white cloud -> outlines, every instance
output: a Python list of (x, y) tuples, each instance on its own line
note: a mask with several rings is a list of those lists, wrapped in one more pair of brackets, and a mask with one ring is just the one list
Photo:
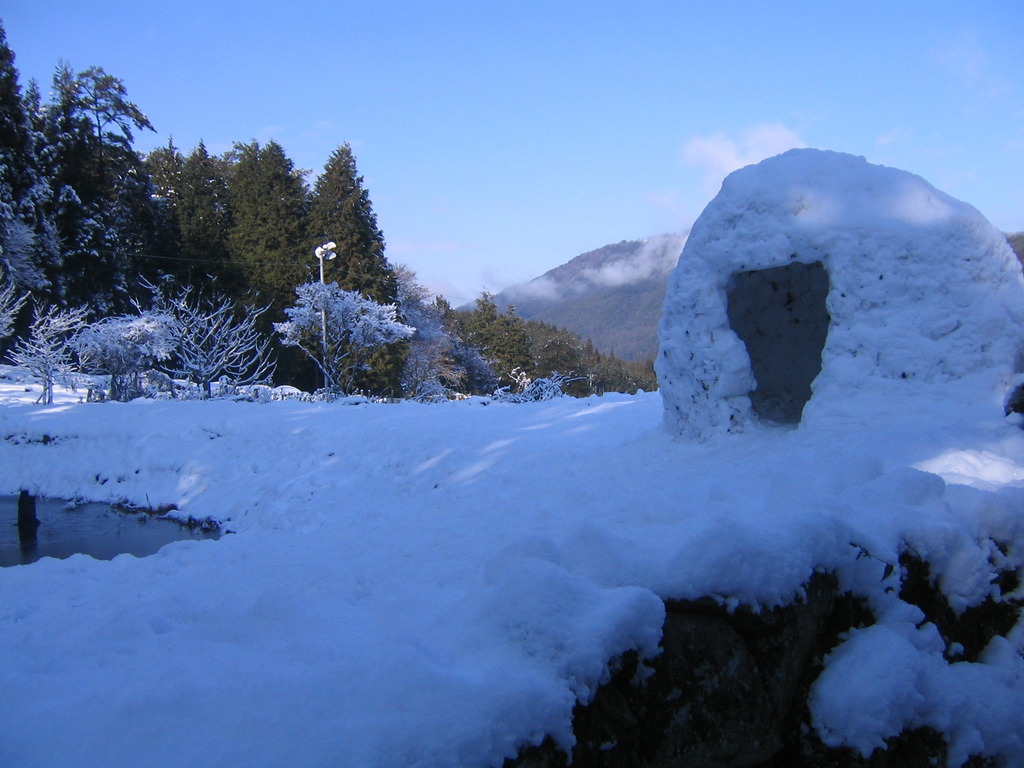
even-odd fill
[(990, 55), (973, 32), (966, 32), (954, 40), (947, 41), (942, 47), (935, 50), (933, 55), (936, 63), (946, 71), (960, 88), (987, 99), (1000, 100), (1014, 90), (1013, 83), (999, 72)]
[(990, 57), (978, 41), (975, 34), (968, 32), (954, 41), (949, 41), (940, 49), (936, 53), (937, 62), (950, 72), (968, 84), (975, 84), (979, 78), (983, 77), (990, 64)]
[(667, 275), (676, 264), (686, 238), (686, 234), (666, 234), (648, 238), (638, 250), (579, 273), (572, 282), (558, 281), (545, 275), (524, 284), (515, 285), (508, 289), (508, 294), (513, 302), (517, 299), (531, 299), (554, 300), (586, 293), (596, 288), (608, 288), (636, 283), (655, 276)]
[(611, 287), (639, 282), (656, 275), (666, 274), (675, 266), (685, 240), (685, 235), (661, 235), (647, 239), (638, 253), (630, 259), (609, 262), (598, 268), (585, 271), (582, 278), (596, 285)]
[(703, 169), (705, 191), (715, 194), (725, 176), (738, 169), (755, 163), (793, 148), (806, 147), (805, 142), (791, 129), (780, 122), (753, 125), (743, 130), (737, 139), (721, 132), (706, 136), (696, 136), (687, 141), (683, 149), (683, 160), (686, 164)]
[(522, 285), (514, 285), (507, 289), (508, 295), (514, 300), (524, 298), (546, 300), (556, 300), (562, 297), (562, 287), (548, 276), (542, 276)]
[(318, 138), (324, 134), (331, 135), (339, 134), (342, 130), (341, 125), (335, 121), (325, 120), (314, 120), (312, 124), (305, 129), (302, 134), (304, 138)]
[(913, 130), (903, 127), (896, 127), (876, 137), (876, 144), (879, 146), (888, 146), (896, 144), (905, 144), (911, 142), (914, 138), (914, 134)]

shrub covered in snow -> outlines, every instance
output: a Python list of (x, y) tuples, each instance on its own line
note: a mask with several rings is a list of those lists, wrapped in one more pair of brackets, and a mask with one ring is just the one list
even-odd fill
[(503, 387), (494, 393), (494, 399), (500, 402), (518, 403), (548, 401), (565, 395), (564, 386), (577, 379), (555, 372), (550, 376), (531, 380), (525, 372), (518, 368), (513, 370), (511, 376), (516, 382), (515, 391), (510, 387)]
[(142, 372), (167, 359), (173, 354), (177, 345), (177, 325), (173, 316), (157, 311), (146, 311), (136, 316), (126, 315), (105, 318), (84, 328), (75, 335), (70, 344), (77, 353), (83, 369), (89, 372), (108, 375), (110, 379), (110, 397), (115, 400), (129, 400), (141, 393), (140, 376)]

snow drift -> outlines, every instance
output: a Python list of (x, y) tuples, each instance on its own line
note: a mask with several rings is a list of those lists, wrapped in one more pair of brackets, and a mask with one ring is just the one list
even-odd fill
[(1001, 408), (1024, 342), (1024, 285), (1019, 264), (1004, 237), (979, 212), (907, 172), (870, 164), (862, 158), (822, 150), (796, 149), (731, 174), (695, 224), (669, 282), (659, 334), (661, 347), (656, 365), (670, 428), (699, 439), (719, 430), (738, 431), (755, 416), (776, 421), (814, 421), (882, 405), (889, 413), (915, 398), (980, 399)]

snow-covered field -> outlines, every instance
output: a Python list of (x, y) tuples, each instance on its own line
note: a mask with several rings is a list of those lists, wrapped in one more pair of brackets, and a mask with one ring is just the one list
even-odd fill
[(475, 400), (439, 405), (143, 401), (81, 405), (71, 392), (49, 407), (30, 404), (39, 391), (6, 367), (0, 373), (0, 494), (24, 488), (50, 496), (177, 505), (182, 515), (216, 518), (232, 533), (216, 541), (175, 543), (147, 559), (123, 555), (104, 563), (81, 555), (0, 570), (0, 765), (24, 768), (187, 766), (493, 766), (546, 733), (571, 744), (571, 709), (601, 682), (607, 660), (628, 649), (656, 653), (665, 598), (712, 596), (764, 607), (793, 600), (815, 568), (836, 571), (843, 585), (869, 599), (880, 623), (853, 633), (835, 653), (812, 692), (814, 723), (827, 742), (869, 750), (904, 727), (932, 725), (948, 735), (954, 762), (979, 751), (1024, 765), (1024, 627), (991, 644), (978, 663), (944, 661), (938, 631), (887, 588), (886, 567), (907, 544), (931, 561), (956, 608), (979, 603), (990, 591), (994, 564), (1018, 567), (1024, 558), (1024, 432), (992, 402), (950, 411), (944, 401), (922, 402), (899, 419), (837, 420), (832, 428), (756, 426), (702, 443), (674, 439), (663, 426), (658, 393), (512, 405)]

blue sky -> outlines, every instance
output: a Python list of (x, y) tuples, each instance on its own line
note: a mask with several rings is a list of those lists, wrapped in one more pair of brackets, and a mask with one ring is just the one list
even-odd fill
[(334, 147), (351, 143), (394, 262), (409, 264), (427, 286), (458, 301), (534, 277), (584, 251), (625, 239), (686, 230), (717, 190), (726, 172), (798, 145), (848, 152), (919, 174), (947, 193), (971, 203), (1005, 232), (1024, 229), (1024, 5), (1012, 1), (932, 2), (600, 2), (426, 2), (195, 2), (7, 0), (0, 14), (24, 84), (36, 77), (45, 90), (59, 58), (78, 71), (95, 64), (121, 79), (158, 131), (135, 142), (141, 152), (172, 140), (186, 152), (202, 139), (211, 151), (225, 151), (235, 141), (276, 139), (298, 166), (319, 172)]

